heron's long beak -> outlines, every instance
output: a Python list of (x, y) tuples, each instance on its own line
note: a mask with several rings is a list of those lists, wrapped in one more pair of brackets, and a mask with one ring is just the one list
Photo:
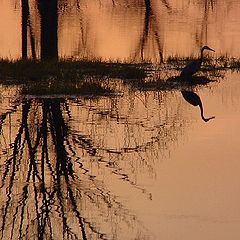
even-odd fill
[(215, 50), (210, 48), (208, 50), (215, 52)]

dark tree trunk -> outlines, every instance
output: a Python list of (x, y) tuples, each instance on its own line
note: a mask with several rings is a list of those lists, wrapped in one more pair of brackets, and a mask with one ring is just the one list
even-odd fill
[(58, 0), (38, 0), (38, 4), (41, 20), (41, 58), (42, 60), (51, 59), (57, 59), (58, 57), (58, 11), (57, 6)]
[(22, 5), (22, 58), (25, 59), (27, 58), (27, 30), (28, 26), (29, 12), (29, 7), (28, 0), (23, 0), (21, 1)]

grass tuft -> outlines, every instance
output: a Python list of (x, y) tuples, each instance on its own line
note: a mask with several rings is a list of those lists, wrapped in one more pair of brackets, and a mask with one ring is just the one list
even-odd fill
[(52, 78), (58, 81), (62, 80), (67, 81), (71, 80), (78, 81), (84, 79), (84, 77), (89, 76), (107, 77), (114, 78), (130, 79), (134, 78), (137, 79), (146, 77), (146, 72), (141, 66), (136, 64), (118, 63), (112, 63), (102, 62), (97, 60), (93, 61), (77, 60), (65, 60), (53, 61), (25, 60), (21, 60), (11, 61), (2, 59), (0, 62), (0, 73), (1, 79), (6, 79), (15, 81), (17, 83), (25, 83), (29, 81), (47, 81)]

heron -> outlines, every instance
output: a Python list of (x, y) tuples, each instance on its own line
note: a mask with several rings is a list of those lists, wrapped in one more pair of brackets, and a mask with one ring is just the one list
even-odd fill
[(191, 91), (189, 91), (183, 90), (185, 91), (181, 91), (183, 98), (189, 103), (194, 106), (199, 106), (201, 114), (201, 117), (203, 121), (208, 122), (210, 120), (215, 118), (215, 116), (209, 117), (210, 118), (205, 118), (204, 115), (203, 107), (200, 97), (195, 93)]
[(204, 46), (203, 48), (202, 46), (200, 58), (189, 63), (185, 66), (181, 72), (180, 77), (190, 77), (200, 70), (203, 59), (203, 54), (204, 50), (207, 50), (215, 52), (214, 50), (207, 46)]

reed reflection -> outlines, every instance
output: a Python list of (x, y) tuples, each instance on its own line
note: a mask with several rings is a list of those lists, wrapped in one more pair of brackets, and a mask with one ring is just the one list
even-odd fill
[[(28, 1), (30, 0), (21, 0), (19, 5), (16, 1), (11, 1), (10, 8), (15, 11), (18, 18), (14, 26), (12, 23), (9, 29), (2, 28), (3, 34), (7, 35), (12, 34), (14, 28), (21, 26), (22, 34), (14, 37), (14, 44), (9, 45), (9, 41), (4, 40), (1, 48), (2, 57), (13, 58), (25, 57), (28, 50), (28, 57), (35, 57), (40, 58), (41, 48), (42, 44), (46, 51), (52, 51), (51, 54), (56, 55), (57, 52), (60, 57), (100, 58), (106, 60), (113, 60), (117, 59), (135, 61), (139, 61), (143, 59), (146, 61), (151, 60), (156, 63), (162, 61), (163, 55), (165, 61), (170, 57), (174, 56), (185, 57), (191, 55), (200, 47), (208, 43), (214, 45), (218, 54), (236, 57), (239, 55), (237, 46), (238, 32), (238, 21), (237, 14), (239, 6), (236, 0), (227, 2), (210, 0), (185, 2), (187, 1), (182, 1), (178, 2), (162, 0), (122, 1), (86, 1), (72, 0), (70, 1), (58, 0), (51, 1), (51, 5), (44, 0)], [(22, 50), (16, 49), (17, 42), (22, 41)], [(106, 43), (114, 43), (108, 51), (105, 47)], [(226, 7), (229, 9), (229, 19), (224, 15)], [(103, 17), (100, 22), (97, 17), (100, 13)], [(51, 10), (52, 16), (48, 15), (47, 9)], [(52, 46), (52, 50), (47, 50), (48, 45)], [(219, 35), (219, 28), (224, 34)], [(45, 45), (46, 40), (52, 44)], [(119, 48), (123, 43), (124, 47)], [(58, 42), (58, 47), (56, 44), (56, 39)], [(0, 7), (5, 8), (4, 4)]]
[[(37, 9), (32, 10), (30, 9), (28, 0), (22, 0), (22, 57), (27, 59), (28, 53), (28, 29), (30, 33), (31, 53), (34, 59), (36, 56), (36, 45), (39, 40), (40, 44), (40, 59), (58, 58), (58, 45), (63, 45), (64, 49), (68, 47), (65, 42), (58, 43), (58, 39), (66, 39), (61, 35), (66, 31), (64, 28), (64, 21), (69, 21), (72, 14), (76, 15), (76, 19), (80, 19), (75, 24), (80, 26), (77, 30), (76, 36), (70, 36), (77, 38), (77, 44), (75, 39), (70, 40), (75, 43), (73, 52), (71, 54), (75, 56), (85, 56), (85, 53), (92, 56), (97, 49), (93, 49), (95, 44), (91, 40), (93, 37), (90, 29), (97, 26), (89, 26), (88, 21), (91, 16), (85, 16), (83, 10), (83, 5), (85, 4), (90, 6), (92, 4), (86, 3), (80, 5), (79, 0), (67, 1), (69, 2), (56, 0), (50, 2), (45, 0), (36, 0)], [(144, 9), (144, 23), (140, 26), (139, 39), (134, 45), (133, 54), (130, 55), (131, 60), (144, 60), (152, 58), (156, 59), (159, 62), (163, 62), (163, 36), (162, 22), (160, 25), (158, 4), (151, 0), (145, 0), (142, 2), (133, 2), (129, 5), (137, 6)], [(160, 2), (160, 7), (170, 15), (172, 9), (170, 3), (165, 0)], [(35, 32), (33, 31), (32, 22), (36, 19), (40, 19), (39, 26), (35, 24)], [(112, 0), (112, 6), (107, 5), (110, 9), (116, 7), (116, 2)], [(40, 39), (35, 39), (40, 31)], [(129, 17), (136, 14), (134, 10)], [(96, 4), (95, 8), (98, 8), (98, 4)], [(124, 16), (119, 15), (119, 17), (124, 18)], [(142, 17), (137, 15), (137, 19)], [(109, 59), (105, 55), (104, 58)], [(101, 36), (97, 36), (98, 39)]]
[[(140, 55), (142, 61), (147, 59), (148, 58), (147, 54), (148, 54), (152, 51), (153, 56), (161, 62), (163, 62), (163, 30), (158, 18), (159, 14), (157, 11), (157, 6), (153, 3), (155, 2), (150, 0), (146, 0), (144, 1), (145, 7), (145, 15), (144, 19), (143, 30), (138, 43), (136, 44), (136, 48), (134, 52), (134, 60), (137, 60), (137, 57)], [(163, 5), (163, 7), (168, 11), (166, 12), (171, 12), (171, 7), (169, 3), (169, 2), (164, 0), (159, 3)], [(152, 47), (153, 51), (151, 49)]]
[[(94, 177), (88, 174), (89, 170), (84, 168), (81, 158), (76, 149), (76, 145), (84, 152), (94, 156), (96, 152), (91, 140), (80, 134), (74, 134), (71, 130), (69, 123), (71, 116), (67, 102), (59, 99), (47, 99), (37, 100), (31, 99), (23, 102), (22, 106), (20, 122), (16, 128), (14, 126), (15, 137), (14, 141), (8, 144), (10, 147), (4, 150), (1, 159), (5, 161), (1, 163), (1, 183), (0, 188), (6, 192), (6, 196), (2, 195), (1, 200), (1, 239), (21, 239), (25, 238), (42, 239), (91, 239), (106, 239), (105, 232), (101, 232), (95, 223), (96, 219), (110, 225), (110, 229), (117, 228), (116, 224), (106, 219), (109, 214), (123, 219), (122, 221), (129, 221), (133, 218), (125, 212), (123, 216), (124, 210), (120, 205)], [(2, 131), (6, 130), (3, 125), (7, 123), (7, 114), (3, 114), (1, 120)], [(93, 217), (92, 214), (98, 216)], [(3, 137), (4, 133), (0, 135)]]
[[(1, 141), (6, 143), (2, 145), (0, 170), (1, 174), (0, 189), (7, 194), (2, 194), (0, 200), (1, 204), (0, 233), (2, 239), (20, 239), (24, 238), (43, 239), (124, 239), (128, 236), (141, 237), (147, 236), (147, 231), (143, 228), (134, 215), (129, 212), (109, 188), (118, 191), (118, 187), (128, 186), (140, 196), (143, 194), (150, 202), (153, 195), (138, 182), (143, 178), (155, 176), (154, 161), (159, 158), (159, 154), (164, 154), (164, 149), (177, 139), (179, 125), (177, 120), (179, 115), (173, 114), (174, 118), (169, 118), (169, 113), (177, 110), (163, 107), (165, 97), (161, 93), (155, 94), (135, 92), (122, 98), (102, 97), (98, 99), (84, 98), (76, 99), (38, 98), (26, 99), (19, 105), (12, 107), (13, 111), (2, 114), (1, 123)], [(11, 138), (7, 135), (11, 128)], [(154, 104), (156, 108), (148, 108)]]
[(205, 118), (204, 113), (203, 105), (201, 99), (196, 93), (192, 91), (188, 91), (184, 90), (185, 91), (181, 91), (183, 98), (189, 103), (194, 106), (199, 106), (200, 110), (201, 117), (204, 122), (208, 122), (210, 120), (215, 118), (215, 116), (209, 117), (210, 118)]
[(196, 42), (199, 47), (206, 44), (209, 40), (208, 38), (209, 32), (209, 16), (212, 10), (212, 13), (216, 7), (216, 1), (212, 0), (205, 0), (203, 1), (198, 3), (202, 6), (199, 8), (203, 9), (204, 12), (202, 17), (202, 21), (201, 28), (199, 32), (196, 32)]

